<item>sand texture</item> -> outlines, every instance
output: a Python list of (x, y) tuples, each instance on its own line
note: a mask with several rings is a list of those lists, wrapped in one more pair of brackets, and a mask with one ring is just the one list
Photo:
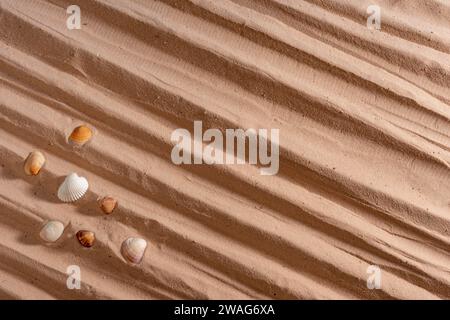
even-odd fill
[[(442, 0), (375, 1), (323, 0), (0, 0), (0, 298), (18, 299), (450, 299), (450, 2)], [(173, 165), (171, 133), (177, 128), (192, 129), (194, 120), (202, 120), (204, 128), (278, 128), (280, 132), (280, 167), (277, 175), (263, 176), (256, 165)], [(71, 171), (88, 178), (90, 187), (86, 197), (67, 205), (57, 199), (58, 186)], [(139, 237), (149, 241), (143, 262), (135, 267), (126, 263), (120, 252), (121, 244), (127, 237)], [(67, 226), (62, 238), (54, 244), (44, 244), (38, 234), (45, 220), (59, 220)], [(23, 161), (34, 149), (43, 152), (48, 160), (38, 176), (25, 176)], [(66, 142), (73, 128), (84, 123), (95, 129), (93, 139), (81, 148)], [(370, 30), (366, 24), (368, 5), (378, 4), (382, 11), (382, 30)], [(66, 8), (72, 4), (80, 5), (82, 29), (68, 30)], [(369, 290), (366, 283), (369, 265), (378, 265), (382, 272), (381, 289)], [(112, 215), (102, 214), (96, 199), (111, 195), (120, 201)], [(95, 231), (96, 243), (92, 248), (83, 248), (74, 237), (78, 230)], [(81, 290), (66, 288), (69, 265), (80, 266)]]

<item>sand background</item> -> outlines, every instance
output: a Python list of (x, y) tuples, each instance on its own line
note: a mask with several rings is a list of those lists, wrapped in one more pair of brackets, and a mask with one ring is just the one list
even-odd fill
[[(0, 0), (0, 298), (19, 299), (300, 299), (429, 299), (450, 298), (450, 4), (446, 1), (228, 0), (134, 0), (130, 1), (110, 0)], [(257, 166), (176, 166), (170, 161), (171, 133), (175, 128), (192, 128), (193, 120), (202, 120), (204, 128), (280, 128), (280, 170), (276, 176), (260, 176)], [(86, 197), (73, 204), (61, 204), (56, 195), (58, 186), (72, 170), (87, 178), (91, 187)], [(138, 266), (127, 265), (120, 254), (121, 241), (130, 236), (139, 236), (150, 242), (143, 263)], [(53, 245), (43, 244), (38, 235), (43, 221), (57, 219), (68, 225), (62, 240)], [(72, 128), (85, 122), (97, 130), (94, 139), (81, 149), (66, 144)], [(42, 150), (48, 163), (38, 177), (27, 177), (23, 172), (23, 161), (32, 150)], [(377, 3), (382, 9), (382, 30), (368, 30), (366, 7)], [(67, 7), (74, 3), (81, 7), (82, 30), (66, 29)], [(92, 249), (81, 248), (73, 236), (80, 228), (95, 231), (98, 241)], [(119, 199), (119, 207), (111, 216), (102, 215), (95, 200), (109, 194)], [(366, 286), (368, 265), (378, 265), (382, 271), (382, 289), (370, 291)], [(68, 291), (66, 269), (70, 264), (81, 267), (82, 289)]]

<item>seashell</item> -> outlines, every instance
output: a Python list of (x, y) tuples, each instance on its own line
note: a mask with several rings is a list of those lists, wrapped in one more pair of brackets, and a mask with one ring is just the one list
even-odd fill
[(54, 242), (58, 240), (60, 238), (64, 231), (64, 226), (62, 222), (56, 221), (48, 221), (43, 227), (40, 232), (40, 236), (44, 241), (49, 242)]
[(114, 210), (116, 207), (118, 202), (117, 201), (115, 198), (111, 197), (107, 196), (109, 197), (104, 197), (104, 198), (100, 200), (100, 207), (102, 211), (106, 214), (111, 214)]
[(44, 165), (46, 161), (45, 157), (42, 153), (38, 151), (34, 151), (29, 154), (24, 163), (24, 170), (27, 175), (31, 175), (35, 176), (39, 174), (40, 171)]
[(147, 242), (143, 239), (139, 238), (128, 238), (122, 243), (121, 252), (124, 258), (129, 262), (135, 264), (139, 264), (142, 260), (147, 246)]
[(76, 173), (72, 173), (66, 177), (64, 181), (61, 185), (58, 190), (58, 194), (57, 195), (60, 200), (64, 202), (73, 202), (83, 197), (88, 190), (89, 186), (87, 179), (83, 177), (79, 177)]
[(76, 236), (81, 245), (88, 248), (92, 247), (95, 241), (95, 235), (93, 232), (85, 230), (81, 230), (76, 233)]
[(81, 145), (83, 145), (91, 139), (93, 134), (92, 130), (87, 126), (86, 125), (82, 125), (75, 128), (69, 137), (69, 141), (77, 145), (83, 146)]

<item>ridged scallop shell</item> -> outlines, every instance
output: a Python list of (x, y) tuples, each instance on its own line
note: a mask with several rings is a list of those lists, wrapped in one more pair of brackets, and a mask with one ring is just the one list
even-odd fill
[(60, 200), (64, 202), (73, 202), (83, 197), (88, 190), (89, 186), (87, 179), (83, 177), (79, 177), (76, 173), (72, 173), (66, 177), (64, 181), (61, 185), (58, 190), (58, 194), (57, 195)]
[(85, 230), (81, 230), (76, 233), (76, 236), (81, 245), (88, 248), (92, 247), (95, 241), (95, 236), (94, 232), (89, 231)]
[(44, 241), (49, 242), (54, 242), (58, 240), (60, 238), (64, 231), (64, 226), (62, 222), (56, 221), (48, 221), (43, 227), (40, 232), (40, 236)]
[(86, 125), (82, 125), (75, 128), (69, 137), (69, 141), (77, 145), (83, 145), (91, 139), (93, 134), (92, 130), (87, 126)]
[(34, 151), (29, 154), (24, 163), (24, 170), (27, 175), (34, 175), (34, 176), (38, 175), (40, 171), (44, 165), (46, 161), (45, 157), (42, 153), (38, 151)]
[(122, 243), (121, 252), (124, 258), (129, 262), (135, 264), (139, 264), (142, 260), (147, 246), (147, 242), (143, 239), (139, 238), (128, 238)]
[(114, 210), (116, 207), (118, 202), (117, 201), (115, 198), (111, 197), (107, 196), (109, 197), (103, 197), (105, 198), (101, 199), (99, 203), (100, 205), (101, 210), (106, 214), (111, 214)]

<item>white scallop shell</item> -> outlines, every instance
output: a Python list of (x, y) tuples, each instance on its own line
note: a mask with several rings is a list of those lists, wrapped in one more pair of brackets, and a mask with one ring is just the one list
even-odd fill
[(62, 222), (56, 221), (48, 221), (43, 227), (40, 232), (40, 236), (44, 241), (49, 242), (54, 242), (58, 240), (60, 238), (64, 231), (64, 226)]
[(76, 173), (72, 173), (67, 176), (63, 183), (61, 185), (58, 190), (58, 197), (61, 201), (66, 202), (73, 202), (83, 197), (88, 190), (89, 186), (87, 179), (83, 177), (79, 177)]
[(136, 264), (140, 263), (142, 260), (147, 246), (147, 242), (143, 239), (139, 238), (128, 238), (122, 243), (121, 252), (123, 256), (127, 261), (131, 263)]

